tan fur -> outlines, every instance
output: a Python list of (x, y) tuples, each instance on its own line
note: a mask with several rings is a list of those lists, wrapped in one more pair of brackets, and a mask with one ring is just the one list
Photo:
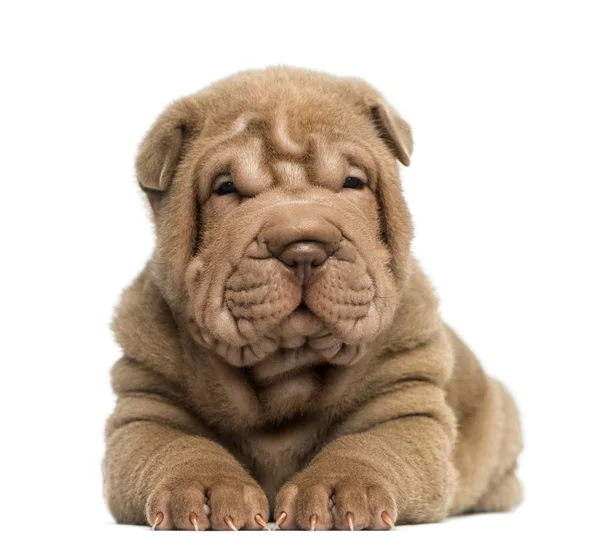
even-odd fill
[[(521, 502), (521, 490), (514, 472), (522, 444), (517, 408), (503, 386), (485, 375), (472, 353), (440, 319), (433, 290), (409, 251), (413, 225), (401, 192), (396, 158), (408, 166), (413, 145), (409, 125), (365, 82), (296, 69), (272, 68), (238, 74), (170, 105), (158, 119), (142, 143), (137, 161), (138, 178), (152, 205), (157, 237), (155, 253), (135, 282), (124, 293), (113, 326), (124, 355), (113, 368), (113, 385), (119, 401), (106, 429), (105, 490), (108, 506), (118, 522), (156, 525), (160, 529), (261, 528), (257, 516), (279, 518), (282, 528), (387, 528), (386, 514), (396, 523), (429, 522), (462, 512), (507, 510)], [(239, 193), (216, 195), (215, 187), (232, 179)], [(349, 176), (368, 179), (360, 189), (341, 188)], [(303, 259), (305, 253), (327, 256), (324, 264)]]

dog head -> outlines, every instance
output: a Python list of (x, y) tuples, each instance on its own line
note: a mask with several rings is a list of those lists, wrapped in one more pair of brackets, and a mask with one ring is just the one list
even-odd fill
[(370, 343), (390, 325), (410, 269), (409, 248), (412, 232), (411, 220), (401, 192), (396, 159), (408, 166), (412, 149), (411, 129), (376, 91), (362, 81), (295, 69), (275, 68), (238, 74), (169, 106), (152, 127), (141, 146), (136, 165), (138, 178), (152, 205), (158, 240), (151, 267), (155, 279), (197, 343), (212, 350), (233, 366), (250, 366), (257, 377), (266, 379), (295, 368), (322, 363), (349, 365), (363, 357)]

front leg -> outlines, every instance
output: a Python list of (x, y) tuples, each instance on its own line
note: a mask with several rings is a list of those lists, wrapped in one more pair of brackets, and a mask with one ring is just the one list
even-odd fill
[[(221, 530), (254, 529), (266, 528), (269, 515), (268, 500), (259, 485), (233, 456), (223, 447), (205, 436), (205, 428), (198, 419), (164, 394), (157, 393), (161, 380), (153, 378), (153, 374), (123, 359), (115, 368), (119, 398), (116, 408), (107, 425), (107, 447), (104, 461), (105, 493), (109, 508), (118, 522), (150, 525), (153, 529), (166, 530), (174, 529), (201, 530), (209, 528)], [(129, 375), (119, 376), (124, 371)]]
[(455, 494), (457, 477), (452, 458), (456, 434), (455, 416), (446, 401), (443, 387), (449, 373), (442, 358), (447, 356), (447, 341), (441, 337), (432, 342), (389, 362), (376, 376), (386, 381), (375, 396), (347, 417), (332, 435), (332, 439), (307, 467), (294, 476), (281, 490), (276, 500), (275, 517), (280, 528), (325, 529), (335, 527), (339, 529), (386, 529), (398, 523), (435, 522), (447, 516)]
[(456, 475), (451, 462), (451, 441), (435, 419), (425, 416), (414, 416), (394, 420), (363, 433), (343, 437), (328, 445), (307, 468), (296, 475), (284, 486), (277, 497), (275, 515), (281, 528), (329, 529), (334, 526), (339, 529), (387, 529), (397, 523), (431, 522), (440, 520), (447, 516), (453, 493)]

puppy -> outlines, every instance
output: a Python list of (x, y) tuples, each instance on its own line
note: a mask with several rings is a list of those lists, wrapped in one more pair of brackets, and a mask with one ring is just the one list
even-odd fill
[(360, 80), (289, 68), (272, 68), (238, 74), (170, 105), (154, 124), (141, 145), (136, 164), (138, 179), (150, 202), (156, 229), (156, 250), (145, 268), (123, 295), (113, 325), (123, 355), (111, 371), (117, 405), (107, 424), (104, 468), (106, 501), (118, 523), (148, 524), (157, 529), (261, 529), (270, 518), (282, 529), (388, 529), (395, 524), (433, 522), (463, 512), (507, 510), (521, 502), (521, 489), (514, 470), (522, 447), (518, 412), (506, 389), (485, 375), (473, 354), (439, 317), (436, 299), (424, 274), (411, 255), (412, 221), (401, 191), (397, 160), (408, 167), (413, 146), (410, 128), (374, 89)]

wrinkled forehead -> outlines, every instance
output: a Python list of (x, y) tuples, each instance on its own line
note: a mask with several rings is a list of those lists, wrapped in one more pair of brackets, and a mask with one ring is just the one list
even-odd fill
[(370, 181), (375, 182), (376, 162), (373, 139), (373, 128), (358, 116), (328, 117), (325, 111), (317, 112), (311, 117), (309, 111), (300, 116), (286, 108), (275, 108), (266, 112), (250, 110), (233, 115), (217, 117), (209, 121), (195, 152), (197, 159), (195, 171), (197, 179), (204, 187), (221, 174), (229, 174), (235, 179), (257, 189), (275, 185), (302, 186), (309, 183), (327, 186), (342, 181), (351, 169), (359, 169)]

